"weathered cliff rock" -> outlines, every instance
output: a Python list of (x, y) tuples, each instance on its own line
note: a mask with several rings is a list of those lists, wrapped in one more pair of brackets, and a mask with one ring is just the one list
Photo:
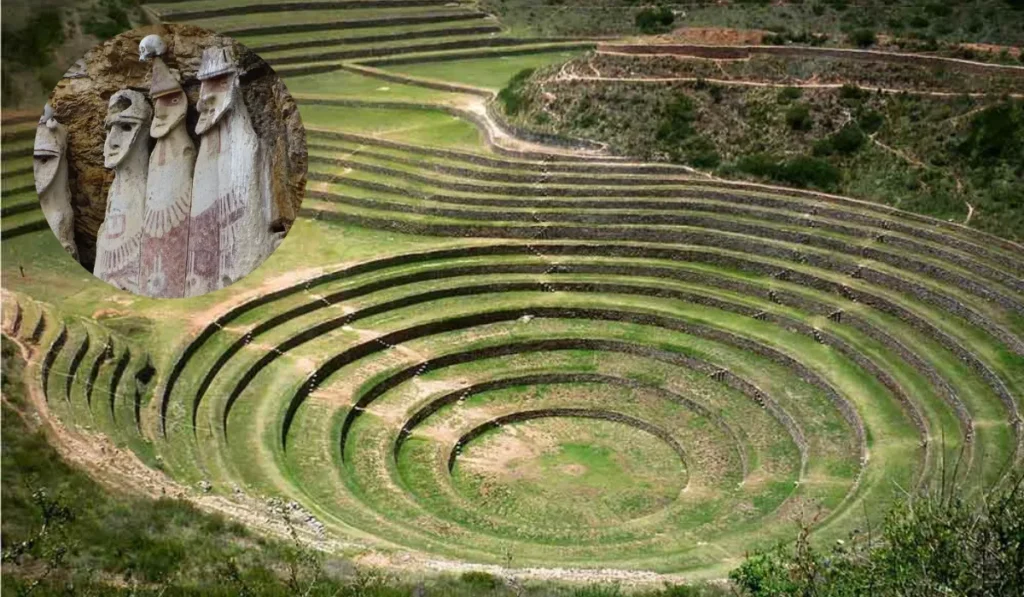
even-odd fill
[(280, 218), (274, 228), (287, 230), (295, 218), (304, 192), (307, 160), (304, 130), (294, 101), (281, 81), (263, 60), (234, 40), (194, 26), (169, 24), (144, 27), (117, 36), (92, 49), (69, 69), (52, 94), (51, 101), (57, 119), (67, 127), (69, 175), (75, 219), (75, 238), (82, 264), (91, 271), (94, 263), (97, 232), (105, 216), (107, 192), (113, 179), (113, 172), (103, 167), (103, 147), (106, 136), (103, 123), (109, 99), (119, 89), (133, 89), (147, 94), (150, 87), (151, 63), (139, 61), (139, 43), (144, 36), (155, 33), (162, 37), (169, 49), (163, 59), (179, 79), (189, 99), (189, 112), (186, 118), (188, 132), (198, 148), (199, 140), (194, 131), (200, 83), (196, 76), (204, 48), (212, 46), (234, 45), (242, 70), (243, 97), (257, 135), (263, 140), (272, 159), (274, 198)]

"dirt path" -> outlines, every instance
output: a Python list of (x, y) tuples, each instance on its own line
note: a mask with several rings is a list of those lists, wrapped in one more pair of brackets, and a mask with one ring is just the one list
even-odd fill
[(495, 119), (487, 108), (488, 100), (480, 97), (470, 97), (457, 104), (457, 107), (470, 113), (481, 123), (491, 144), (505, 149), (522, 152), (545, 154), (555, 157), (561, 156), (572, 157), (587, 157), (597, 160), (604, 159), (617, 162), (622, 159), (608, 154), (607, 144), (601, 144), (602, 148), (598, 150), (589, 150), (573, 148), (565, 148), (524, 140), (507, 131), (502, 124)]
[[(843, 87), (844, 83), (816, 83), (772, 82), (737, 79), (724, 79), (701, 77), (618, 77), (583, 75), (567, 72), (563, 70), (547, 81), (564, 82), (619, 82), (642, 83), (672, 83), (677, 82), (692, 83), (701, 82), (727, 86), (754, 87), (762, 88), (789, 87), (805, 89), (839, 89)], [(907, 94), (940, 97), (987, 97), (993, 94), (981, 92), (962, 92), (939, 90), (925, 90), (890, 88), (879, 87), (872, 90), (888, 94)], [(1015, 98), (1024, 98), (1024, 93), (1011, 93), (1002, 95)]]

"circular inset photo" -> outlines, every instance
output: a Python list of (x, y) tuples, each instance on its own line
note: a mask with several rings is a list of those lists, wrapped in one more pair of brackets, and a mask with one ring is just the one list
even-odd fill
[(97, 277), (118, 288), (143, 296), (167, 298), (198, 296), (231, 284), (257, 268), (281, 243), (297, 215), (304, 192), (307, 169), (305, 133), (296, 105), (282, 81), (262, 59), (232, 39), (195, 26), (167, 24), (128, 31), (95, 47), (73, 65), (56, 86), (38, 124), (34, 149), (34, 176), (42, 210), (55, 235), (71, 256)]

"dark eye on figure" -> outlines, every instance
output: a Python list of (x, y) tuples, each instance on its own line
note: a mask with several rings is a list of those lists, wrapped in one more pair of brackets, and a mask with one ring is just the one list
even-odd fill
[(36, 155), (35, 160), (43, 164), (47, 163), (51, 160), (52, 156), (37, 156)]
[(132, 126), (129, 124), (125, 124), (123, 123), (119, 125), (122, 131), (128, 132), (132, 130)]
[(174, 97), (171, 99), (171, 103), (174, 104), (178, 104), (180, 100), (180, 98), (178, 97)]

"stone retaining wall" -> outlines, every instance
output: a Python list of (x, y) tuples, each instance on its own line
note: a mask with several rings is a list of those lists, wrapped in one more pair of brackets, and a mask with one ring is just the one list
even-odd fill
[(49, 374), (54, 363), (67, 341), (67, 327), (62, 323), (61, 328), (56, 338), (46, 352), (41, 364), (40, 377), (44, 398), (49, 402)]

